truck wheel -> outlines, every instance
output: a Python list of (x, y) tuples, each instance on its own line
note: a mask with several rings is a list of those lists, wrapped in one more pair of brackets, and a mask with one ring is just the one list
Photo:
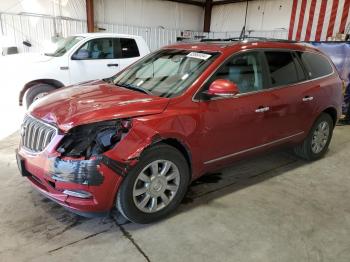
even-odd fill
[(117, 208), (124, 217), (133, 222), (143, 224), (154, 222), (163, 218), (173, 211), (178, 207), (186, 193), (190, 178), (190, 174), (188, 164), (185, 158), (177, 149), (165, 144), (159, 144), (146, 150), (135, 167), (131, 169), (124, 179), (118, 191), (117, 195), (116, 204)]
[(28, 91), (26, 97), (27, 108), (35, 101), (45, 96), (50, 92), (56, 89), (52, 86), (47, 84), (40, 83), (40, 84), (33, 85)]
[(312, 127), (308, 135), (303, 142), (294, 148), (294, 151), (296, 155), (304, 159), (309, 161), (316, 160), (322, 157), (326, 152), (330, 143), (332, 137), (334, 126), (332, 117), (326, 113), (322, 113), (318, 118)]

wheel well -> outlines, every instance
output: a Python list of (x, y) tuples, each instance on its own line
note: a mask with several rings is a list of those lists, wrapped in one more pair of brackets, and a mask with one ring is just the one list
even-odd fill
[(19, 100), (19, 104), (22, 105), (23, 103), (23, 98), (25, 94), (32, 86), (43, 83), (43, 84), (47, 84), (52, 86), (56, 88), (56, 89), (64, 86), (64, 84), (57, 80), (53, 79), (39, 79), (27, 83), (23, 88), (20, 93)]
[(322, 112), (329, 114), (332, 117), (334, 126), (335, 127), (337, 120), (337, 112), (335, 108), (331, 107), (328, 108)]
[[(192, 171), (191, 158), (190, 152), (189, 151), (181, 142), (176, 139), (170, 138), (159, 141), (162, 143), (164, 143), (173, 147), (180, 151), (185, 158), (189, 166), (190, 171)], [(191, 172), (190, 172), (191, 174), (193, 173)]]

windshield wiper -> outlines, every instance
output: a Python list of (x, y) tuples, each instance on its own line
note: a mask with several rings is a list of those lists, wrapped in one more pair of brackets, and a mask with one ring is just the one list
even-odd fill
[(138, 86), (130, 85), (132, 84), (123, 83), (119, 84), (121, 83), (116, 83), (116, 85), (127, 88), (128, 89), (130, 89), (142, 92), (149, 95), (153, 95), (152, 92), (144, 88)]

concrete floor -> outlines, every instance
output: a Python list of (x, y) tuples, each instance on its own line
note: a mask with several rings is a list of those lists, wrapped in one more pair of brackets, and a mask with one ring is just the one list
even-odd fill
[(14, 152), (18, 139), (18, 133), (0, 141), (0, 261), (163, 261), (260, 261), (299, 261), (350, 261), (350, 132), (350, 127), (336, 127), (334, 138), (327, 156), (319, 161), (309, 164), (298, 159), (286, 152), (271, 153), (264, 156), (244, 161), (222, 171), (222, 173), (204, 177), (192, 185), (184, 202), (174, 215), (163, 221), (149, 225), (125, 224), (119, 226), (113, 218), (86, 219), (73, 215), (56, 204), (46, 199), (34, 190), (24, 178), (20, 177), (16, 167)]

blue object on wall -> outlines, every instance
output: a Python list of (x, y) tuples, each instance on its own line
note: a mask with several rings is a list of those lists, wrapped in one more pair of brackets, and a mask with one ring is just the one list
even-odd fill
[(312, 45), (320, 50), (327, 55), (328, 55), (335, 65), (340, 76), (345, 82), (346, 86), (345, 97), (344, 95), (343, 113), (348, 112), (347, 108), (350, 103), (350, 42), (311, 42)]

